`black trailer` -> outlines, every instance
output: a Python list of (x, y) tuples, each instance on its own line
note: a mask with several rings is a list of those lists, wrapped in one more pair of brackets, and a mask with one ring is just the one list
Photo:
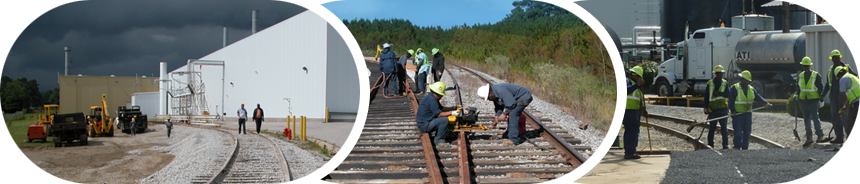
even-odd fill
[(130, 108), (123, 106), (119, 106), (117, 110), (117, 116), (119, 121), (118, 126), (124, 133), (130, 133), (131, 127), (131, 122), (134, 117), (135, 121), (135, 133), (143, 133), (148, 127), (148, 122), (147, 115), (141, 113), (140, 106), (133, 106)]
[(78, 141), (82, 145), (88, 145), (88, 125), (86, 117), (83, 112), (77, 112), (79, 113), (61, 114), (55, 115), (52, 121), (53, 127), (50, 129), (55, 147), (59, 147), (63, 145), (63, 143), (70, 143), (74, 141)]

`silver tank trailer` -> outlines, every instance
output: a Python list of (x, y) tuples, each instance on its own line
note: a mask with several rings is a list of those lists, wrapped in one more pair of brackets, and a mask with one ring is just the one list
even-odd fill
[(804, 33), (767, 33), (765, 34), (753, 34), (742, 37), (736, 46), (735, 50), (737, 66), (742, 70), (750, 70), (751, 72), (760, 71), (772, 71), (795, 72), (801, 69), (799, 63), (806, 54), (806, 41)]

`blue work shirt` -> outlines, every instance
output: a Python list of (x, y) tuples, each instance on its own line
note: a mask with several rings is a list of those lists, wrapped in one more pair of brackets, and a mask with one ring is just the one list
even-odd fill
[(426, 132), (427, 124), (438, 116), (442, 111), (442, 106), (437, 98), (433, 94), (429, 94), (424, 97), (419, 104), (419, 106), (416, 115), (416, 120), (418, 127), (421, 132)]
[[(731, 111), (732, 112), (736, 112), (735, 107), (735, 102), (738, 95), (738, 91), (733, 87), (729, 87), (729, 96), (728, 107)], [(758, 101), (759, 102), (763, 102), (768, 103), (765, 98), (764, 98), (754, 89), (753, 88), (753, 92), (755, 96), (754, 102)], [(745, 95), (750, 95), (745, 93), (748, 89), (749, 85), (745, 86), (741, 85), (741, 87)]]
[[(503, 113), (506, 115), (510, 115), (509, 112), (519, 104), (524, 103), (531, 103), (531, 95), (530, 90), (524, 87), (508, 83), (500, 83), (491, 86), (491, 90), (492, 90), (496, 98), (494, 101), (496, 116), (498, 116)], [(522, 97), (528, 97), (528, 102), (524, 102), (518, 103), (517, 99), (518, 100), (525, 100), (527, 99)]]

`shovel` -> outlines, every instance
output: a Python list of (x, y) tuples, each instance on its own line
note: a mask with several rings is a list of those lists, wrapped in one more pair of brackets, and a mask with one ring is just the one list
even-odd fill
[(801, 140), (799, 136), (799, 134), (797, 130), (798, 120), (798, 112), (799, 104), (794, 107), (796, 107), (795, 110), (795, 127), (793, 131), (795, 137), (798, 141), (802, 141)]

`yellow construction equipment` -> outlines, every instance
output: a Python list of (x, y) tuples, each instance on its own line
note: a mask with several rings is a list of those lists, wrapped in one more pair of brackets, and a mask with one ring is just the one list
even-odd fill
[(89, 125), (88, 128), (88, 133), (90, 137), (103, 136), (109, 136), (109, 137), (114, 135), (113, 131), (113, 127), (114, 123), (109, 114), (106, 110), (108, 108), (106, 103), (106, 95), (102, 94), (101, 106), (90, 106), (91, 113), (86, 117)]
[(28, 138), (28, 142), (32, 142), (32, 140), (36, 139), (40, 139), (46, 141), (47, 136), (51, 136), (50, 129), (52, 125), (52, 121), (54, 117), (58, 112), (59, 105), (55, 104), (48, 104), (43, 106), (44, 110), (42, 115), (39, 115), (39, 122), (35, 124), (29, 125), (27, 134)]
[(458, 107), (456, 111), (460, 111), (461, 117), (453, 116), (448, 116), (449, 126), (453, 126), (452, 131), (457, 132), (464, 131), (487, 130), (488, 128), (482, 124), (475, 123), (478, 121), (478, 112), (476, 107), (469, 107), (465, 109)]

